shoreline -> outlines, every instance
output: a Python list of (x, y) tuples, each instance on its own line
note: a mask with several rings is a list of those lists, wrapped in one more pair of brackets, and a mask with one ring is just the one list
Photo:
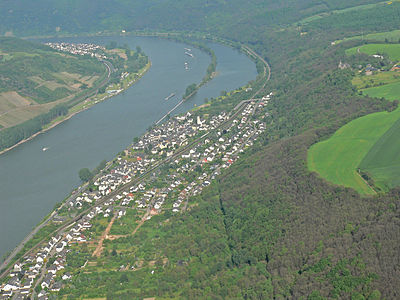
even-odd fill
[[(47, 128), (35, 134), (35, 136), (52, 128), (56, 126), (66, 120), (71, 118), (74, 115), (93, 106), (98, 103), (106, 100), (109, 98), (111, 98), (116, 95), (112, 95), (109, 97), (107, 97), (102, 100), (98, 100), (99, 102), (93, 104), (69, 115), (64, 119), (56, 122)], [(151, 63), (149, 60), (149, 65), (144, 68), (139, 77), (135, 80), (123, 90), (125, 90), (141, 79), (142, 76), (150, 69)], [(39, 224), (35, 226), (35, 228), (39, 226), (43, 223), (44, 223), (51, 218), (52, 213), (58, 209), (53, 209)], [(202, 84), (206, 84), (209, 81), (216, 77), (219, 73), (215, 72), (214, 71), (210, 78), (205, 82)], [(185, 98), (180, 101), (182, 102), (188, 99), (194, 95), (197, 91), (197, 89)], [(5, 270), (0, 274), (0, 278), (1, 278), (6, 274), (8, 269), (6, 268), (10, 268), (9, 264), (8, 263)], [(31, 251), (36, 247), (37, 247), (40, 242), (32, 248), (27, 252), (25, 254)], [(208, 106), (211, 104), (205, 103), (202, 105)], [(26, 141), (27, 141), (33, 138), (34, 136), (29, 137), (31, 138), (26, 139)], [(7, 259), (11, 256), (7, 255), (6, 259)], [(264, 83), (264, 85), (258, 92), (266, 85)], [(17, 144), (12, 147), (13, 148), (17, 146)], [(26, 142), (24, 141), (19, 142), (21, 143)], [(65, 199), (64, 200), (59, 203), (63, 203)], [(258, 56), (256, 53), (254, 55)], [(26, 237), (25, 239), (22, 241), (25, 241)], [(18, 261), (19, 259), (15, 260)], [(266, 75), (265, 72), (264, 75)]]
[[(0, 151), (0, 156), (11, 150), (33, 139), (39, 135), (48, 131), (54, 128), (58, 125), (70, 119), (74, 116), (84, 111), (93, 107), (94, 106), (118, 95), (118, 94), (107, 96), (101, 100), (97, 100), (92, 104), (82, 108), (75, 112), (71, 113), (66, 116), (61, 120), (51, 122), (47, 127), (43, 129), (29, 137), (20, 141), (14, 145), (8, 148), (4, 149)], [(145, 67), (138, 75), (138, 78), (136, 79), (130, 84), (119, 93), (121, 93), (129, 88), (137, 82), (145, 75), (152, 65), (150, 59), (149, 62)], [(76, 105), (77, 106), (81, 104), (91, 98), (89, 97)], [(91, 96), (94, 97), (97, 95), (93, 95), (95, 96)]]

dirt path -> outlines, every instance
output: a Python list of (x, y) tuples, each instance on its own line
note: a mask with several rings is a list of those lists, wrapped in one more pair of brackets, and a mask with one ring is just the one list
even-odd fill
[(95, 250), (92, 255), (94, 258), (94, 256), (99, 257), (101, 256), (103, 249), (103, 243), (104, 241), (107, 237), (116, 218), (116, 215), (115, 215), (110, 222), (105, 230), (101, 236), (98, 244)]
[[(135, 228), (131, 234), (119, 235), (107, 235), (106, 234), (105, 239), (110, 240), (115, 240), (117, 239), (135, 235), (136, 231), (137, 232), (147, 219), (147, 218), (150, 214), (150, 212), (146, 212)], [(96, 249), (95, 253), (97, 251), (97, 247)], [(94, 257), (94, 254), (93, 255)]]

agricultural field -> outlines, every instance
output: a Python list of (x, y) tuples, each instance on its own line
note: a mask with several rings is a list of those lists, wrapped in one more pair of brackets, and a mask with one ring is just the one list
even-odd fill
[[(342, 127), (329, 139), (313, 145), (308, 151), (308, 165), (310, 170), (318, 172), (325, 179), (336, 184), (354, 188), (361, 194), (374, 194), (375, 190), (386, 191), (390, 188), (400, 185), (400, 136), (400, 107), (392, 113), (382, 112), (372, 114), (356, 119)], [(375, 72), (371, 75), (356, 75), (351, 83), (365, 94), (371, 97), (385, 98), (391, 101), (400, 100), (400, 73), (395, 71)], [(370, 55), (386, 53), (392, 61), (400, 61), (400, 44), (368, 44), (346, 50), (347, 56), (362, 52)], [(369, 183), (360, 176), (359, 170), (371, 179)], [(373, 181), (374, 189), (370, 185)]]
[[(13, 38), (0, 38), (0, 71), (1, 75), (0, 82), (0, 126), (5, 128), (14, 126), (47, 112), (58, 104), (65, 104), (86, 89), (92, 88), (106, 71), (102, 63), (90, 58), (86, 58), (60, 53), (47, 46)], [(25, 67), (29, 65), (29, 70)]]
[(374, 145), (361, 162), (359, 166), (361, 170), (368, 173), (374, 179), (374, 185), (381, 190), (386, 191), (390, 188), (400, 185), (400, 157), (399, 153), (400, 145), (400, 118), (393, 125)]
[(394, 31), (375, 33), (373, 33), (364, 35), (360, 35), (352, 37), (346, 38), (345, 39), (336, 41), (336, 43), (339, 43), (344, 41), (353, 40), (358, 40), (375, 41), (386, 42), (384, 41), (393, 42), (399, 42), (400, 40), (400, 30), (394, 30)]
[[(39, 85), (33, 90), (44, 92), (49, 95), (49, 101), (43, 101), (26, 96), (22, 96), (20, 92), (14, 91), (0, 92), (0, 124), (4, 127), (11, 127), (49, 111), (53, 107), (61, 103), (66, 103), (82, 90), (81, 86), (85, 85), (89, 88), (93, 86), (94, 81), (100, 77), (98, 76), (81, 76), (78, 74), (74, 74), (63, 72), (53, 74), (55, 78), (58, 78), (64, 82), (63, 84), (55, 81), (46, 81), (39, 77), (33, 77), (29, 79)], [(55, 101), (50, 101), (53, 94)]]
[(324, 178), (333, 183), (353, 188), (362, 194), (375, 194), (374, 190), (362, 179), (357, 170), (364, 158), (385, 132), (389, 130), (392, 126), (400, 117), (400, 108), (392, 112), (381, 112), (368, 115), (352, 121), (341, 128), (329, 139), (316, 144), (311, 147), (308, 152), (308, 166), (311, 171), (317, 172)]
[(359, 52), (364, 53), (369, 55), (380, 54), (386, 54), (392, 61), (396, 61), (396, 62), (400, 60), (400, 44), (365, 44), (365, 45), (354, 47), (346, 50), (346, 55), (351, 55), (355, 54)]
[(400, 81), (392, 83), (376, 87), (367, 88), (362, 90), (364, 94), (368, 95), (372, 97), (376, 97), (380, 98), (382, 97), (392, 101), (395, 100), (400, 100)]
[(361, 90), (373, 87), (377, 87), (388, 84), (400, 82), (400, 72), (393, 71), (389, 71), (387, 72), (378, 72), (374, 74), (368, 76), (362, 75), (358, 75), (353, 78), (352, 83), (353, 85), (357, 87), (357, 89)]
[(366, 10), (374, 8), (378, 6), (387, 5), (388, 5), (386, 0), (382, 2), (369, 4), (365, 4), (351, 7), (343, 9), (330, 11), (329, 13), (326, 12), (314, 15), (303, 19), (297, 22), (296, 21), (296, 25), (304, 25), (306, 24), (325, 17), (329, 16), (333, 14), (341, 14), (349, 12), (354, 11)]

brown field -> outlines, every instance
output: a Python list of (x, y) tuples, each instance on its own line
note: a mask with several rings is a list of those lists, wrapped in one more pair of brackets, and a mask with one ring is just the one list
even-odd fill
[(30, 119), (40, 114), (48, 112), (51, 108), (58, 104), (59, 101), (41, 105), (37, 104), (28, 105), (17, 107), (1, 114), (0, 117), (0, 125), (4, 127), (11, 127), (18, 124)]
[(73, 74), (65, 72), (53, 73), (55, 77), (66, 83), (64, 84), (53, 81), (46, 81), (36, 76), (29, 78), (31, 80), (35, 82), (40, 86), (44, 86), (53, 91), (59, 87), (64, 87), (71, 91), (72, 95), (47, 104), (37, 104), (34, 100), (24, 97), (13, 91), (0, 93), (0, 126), (5, 128), (14, 126), (30, 119), (40, 114), (48, 112), (51, 108), (60, 103), (67, 101), (73, 97), (75, 93), (79, 92), (82, 84), (86, 84), (90, 87), (92, 87), (94, 82), (100, 77), (98, 76), (81, 76), (78, 74)]
[(14, 92), (6, 92), (0, 93), (0, 115), (1, 115), (8, 112), (9, 111), (14, 109), (20, 107), (28, 106), (32, 104), (36, 104), (33, 100), (29, 100), (21, 96), (16, 92), (12, 91)]
[(127, 59), (126, 53), (123, 50), (119, 49), (114, 49), (110, 50), (106, 50), (109, 52), (118, 54), (121, 58), (126, 59)]

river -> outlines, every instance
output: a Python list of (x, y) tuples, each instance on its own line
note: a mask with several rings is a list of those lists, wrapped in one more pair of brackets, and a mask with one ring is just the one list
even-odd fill
[[(12, 249), (30, 232), (32, 228), (75, 188), (79, 185), (78, 171), (83, 167), (94, 168), (104, 159), (109, 160), (132, 142), (133, 137), (142, 135), (150, 125), (158, 120), (181, 99), (187, 86), (192, 83), (199, 83), (206, 72), (210, 59), (208, 55), (187, 45), (157, 38), (125, 36), (93, 37), (50, 39), (45, 41), (55, 41), (93, 43), (104, 45), (115, 40), (119, 45), (128, 44), (133, 50), (139, 45), (151, 60), (152, 66), (141, 80), (124, 92), (74, 116), (69, 120), (4, 154), (0, 155), (0, 257)], [(217, 97), (223, 89), (228, 91), (244, 85), (249, 81), (255, 79), (257, 72), (254, 64), (249, 58), (235, 50), (219, 44), (209, 44), (217, 56), (217, 77), (201, 88), (197, 94), (182, 105), (175, 113), (187, 111), (197, 105), (203, 104), (205, 98)], [(194, 59), (184, 54), (184, 47), (192, 48)], [(164, 98), (175, 92), (176, 96), (165, 102)], [(190, 70), (185, 70), (184, 62), (189, 62)], [(41, 151), (45, 146), (48, 151)]]

